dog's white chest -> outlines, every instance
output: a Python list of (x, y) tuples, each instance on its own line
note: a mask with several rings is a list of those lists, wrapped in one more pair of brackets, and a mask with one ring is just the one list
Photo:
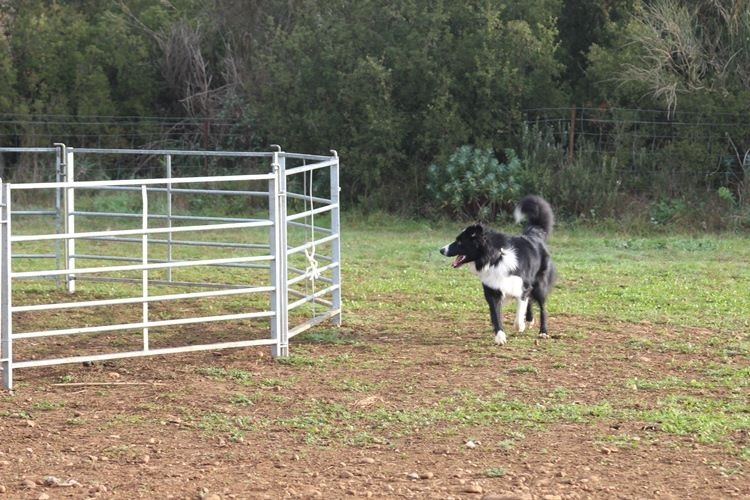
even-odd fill
[(478, 270), (473, 262), (471, 268), (485, 286), (499, 291), (506, 297), (520, 298), (523, 294), (523, 280), (518, 276), (510, 273), (516, 268), (501, 262), (496, 265), (488, 265)]

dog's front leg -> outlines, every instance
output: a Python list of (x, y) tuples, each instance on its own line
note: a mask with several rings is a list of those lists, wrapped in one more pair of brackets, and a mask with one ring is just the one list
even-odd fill
[(492, 289), (483, 284), (485, 298), (489, 306), (490, 317), (495, 333), (495, 343), (499, 345), (503, 345), (506, 343), (507, 339), (502, 327), (502, 292)]
[(527, 313), (529, 305), (529, 301), (527, 297), (526, 299), (518, 299), (517, 304), (517, 308), (515, 324), (516, 329), (520, 333), (524, 333), (526, 326), (525, 317)]
[(518, 298), (517, 303), (517, 307), (515, 325), (516, 328), (519, 333), (524, 333), (526, 326), (526, 318), (530, 315), (529, 295), (531, 290), (530, 287), (525, 289), (521, 297)]

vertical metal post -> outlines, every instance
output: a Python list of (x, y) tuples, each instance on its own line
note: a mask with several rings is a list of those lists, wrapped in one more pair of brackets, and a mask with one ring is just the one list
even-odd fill
[[(172, 177), (172, 155), (167, 154), (166, 157), (166, 176), (168, 180), (167, 187), (167, 226), (170, 230), (167, 234), (167, 261), (171, 264), (173, 255), (172, 253), (173, 249), (173, 235), (171, 231), (172, 225), (172, 185), (171, 181)], [(172, 280), (172, 267), (166, 267), (166, 278), (170, 283)]]
[(333, 206), (331, 213), (331, 233), (337, 236), (332, 241), (332, 258), (335, 265), (332, 270), (332, 284), (336, 287), (332, 294), (332, 309), (339, 312), (332, 319), (337, 326), (340, 326), (342, 321), (342, 302), (341, 279), (341, 242), (340, 219), (340, 197), (339, 168), (340, 164), (337, 152), (334, 150), (330, 150), (336, 160), (335, 164), (330, 167), (330, 190), (331, 202)]
[[(145, 232), (148, 228), (148, 193), (146, 184), (141, 186), (142, 202), (142, 228), (144, 232), (142, 235), (142, 263), (145, 267), (148, 264), (148, 234)], [(147, 268), (142, 269), (142, 322), (147, 324), (149, 315), (148, 300), (149, 292), (148, 287), (149, 283), (149, 273)], [(149, 351), (149, 327), (143, 327), (143, 351)]]
[(270, 306), (271, 310), (274, 314), (271, 318), (271, 339), (275, 341), (272, 350), (272, 354), (275, 358), (279, 351), (279, 345), (281, 326), (281, 314), (279, 305), (283, 299), (281, 295), (281, 288), (280, 284), (281, 280), (279, 263), (280, 258), (279, 254), (280, 230), (281, 225), (278, 214), (279, 184), (279, 167), (276, 161), (272, 160), (271, 168), (273, 174), (273, 178), (269, 180), (268, 195), (269, 193), (269, 219), (272, 224), (269, 230), (269, 240), (270, 254), (272, 258), (270, 268), (270, 284), (273, 289), (270, 298)]
[(277, 317), (277, 330), (272, 355), (276, 357), (287, 357), (289, 353), (288, 342), (288, 285), (287, 222), (285, 157), (279, 145), (271, 145), (278, 150), (273, 153), (272, 164), (276, 185), (276, 204), (275, 223), (278, 227), (275, 230), (277, 237), (274, 265), (277, 278), (275, 286), (276, 294), (275, 313)]
[[(56, 148), (55, 173), (55, 181), (58, 185), (55, 189), (55, 231), (57, 235), (64, 231), (64, 224), (62, 210), (62, 190), (59, 185), (65, 174), (64, 172), (67, 149), (65, 143), (53, 143)], [(56, 239), (54, 243), (55, 249), (55, 270), (61, 270), (61, 240)], [(60, 289), (61, 283), (60, 275), (55, 275), (56, 289)]]
[[(66, 248), (65, 256), (67, 273), (66, 278), (68, 292), (74, 293), (76, 285), (75, 274), (75, 238), (70, 237), (66, 239), (65, 249)], [(69, 234), (75, 233), (75, 191), (72, 185), (68, 185), (65, 189), (64, 217), (65, 219), (65, 232)], [(66, 183), (73, 183), (75, 179), (74, 174), (74, 155), (73, 148), (68, 148), (65, 161), (65, 179)]]
[(11, 223), (10, 184), (0, 182), (0, 363), (2, 367), (2, 375), (4, 389), (11, 390), (13, 385), (12, 366), (13, 355), (12, 351), (11, 278)]

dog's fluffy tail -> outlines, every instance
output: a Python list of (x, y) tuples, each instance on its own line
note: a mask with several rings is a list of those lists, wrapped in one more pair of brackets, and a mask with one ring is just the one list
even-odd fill
[(544, 240), (548, 239), (551, 234), (554, 223), (554, 216), (551, 207), (547, 201), (540, 197), (535, 195), (528, 195), (521, 199), (514, 211), (514, 215), (516, 222), (520, 222), (524, 219), (528, 220), (528, 225), (541, 229), (544, 233)]

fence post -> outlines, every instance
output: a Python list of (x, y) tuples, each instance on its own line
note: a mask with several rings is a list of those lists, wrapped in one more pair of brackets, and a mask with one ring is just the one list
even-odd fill
[[(67, 238), (65, 245), (66, 250), (65, 254), (66, 268), (68, 272), (66, 275), (67, 286), (68, 292), (75, 293), (75, 238)], [(72, 235), (75, 231), (75, 192), (73, 187), (69, 185), (65, 189), (64, 217), (65, 219), (65, 232)], [(65, 180), (68, 184), (74, 182), (74, 155), (73, 148), (68, 148), (65, 161)]]
[[(148, 192), (146, 184), (141, 186), (142, 204), (142, 228), (144, 232), (142, 235), (142, 265), (148, 266), (148, 234), (145, 232), (148, 228), (148, 214), (149, 210), (148, 203)], [(147, 299), (149, 295), (149, 271), (145, 267), (142, 271), (142, 319), (143, 323), (147, 324), (149, 320), (149, 303)], [(142, 332), (143, 336), (143, 351), (149, 351), (149, 327), (144, 327)]]
[(274, 324), (276, 331), (271, 334), (276, 342), (273, 347), (272, 356), (277, 357), (288, 357), (288, 287), (287, 224), (285, 155), (284, 156), (279, 145), (271, 145), (278, 150), (272, 153), (272, 166), (274, 174), (274, 196), (273, 207), (275, 211), (274, 216), (274, 234), (275, 238), (272, 243), (275, 247), (272, 274), (274, 278), (274, 294), (275, 300), (273, 306), (275, 315)]
[(332, 318), (337, 326), (341, 326), (342, 318), (341, 265), (340, 199), (339, 170), (340, 164), (337, 151), (331, 150), (336, 162), (330, 169), (330, 190), (331, 202), (333, 206), (331, 213), (331, 231), (337, 237), (332, 242), (332, 255), (333, 261), (336, 265), (332, 270), (332, 280), (335, 287), (332, 294), (332, 309), (339, 312)]
[(10, 391), (13, 385), (12, 368), (12, 326), (11, 305), (12, 301), (11, 290), (11, 246), (10, 241), (11, 229), (10, 183), (3, 183), (0, 178), (0, 357), (2, 368), (3, 387)]
[(269, 240), (270, 254), (272, 258), (270, 269), (270, 284), (273, 289), (270, 298), (270, 305), (271, 311), (275, 314), (270, 318), (271, 334), (271, 339), (275, 341), (272, 350), (272, 355), (276, 356), (279, 349), (279, 344), (281, 325), (281, 316), (279, 307), (279, 303), (283, 300), (281, 296), (281, 288), (280, 284), (281, 280), (278, 263), (279, 259), (279, 244), (280, 238), (279, 233), (281, 224), (279, 220), (278, 211), (279, 185), (279, 168), (276, 162), (272, 160), (271, 168), (273, 174), (273, 178), (269, 180), (269, 185), (268, 189), (269, 197), (269, 218), (272, 224), (269, 230)]
[[(54, 143), (53, 145), (57, 148), (55, 162), (55, 182), (59, 185), (55, 189), (55, 233), (60, 234), (64, 229), (64, 225), (62, 209), (62, 190), (59, 186), (65, 174), (64, 170), (65, 166), (65, 162), (67, 155), (67, 146), (63, 143)], [(59, 239), (54, 241), (55, 249), (55, 270), (61, 270), (61, 242)], [(61, 283), (60, 275), (56, 275), (55, 280), (57, 289), (60, 289)]]
[[(171, 179), (172, 179), (172, 154), (166, 154), (166, 176), (169, 181), (167, 184), (167, 224), (168, 228), (172, 229), (172, 204), (173, 200), (172, 185)], [(171, 263), (173, 255), (173, 234), (171, 231), (167, 233), (167, 261)], [(172, 275), (172, 266), (166, 268), (166, 275), (167, 281), (171, 282), (173, 278)]]

